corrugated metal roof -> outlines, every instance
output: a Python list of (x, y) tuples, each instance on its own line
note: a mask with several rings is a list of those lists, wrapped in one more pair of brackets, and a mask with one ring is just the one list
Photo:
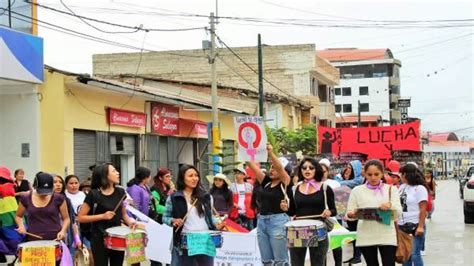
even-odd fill
[(361, 49), (350, 48), (346, 49), (334, 49), (318, 50), (317, 53), (320, 57), (324, 58), (330, 61), (356, 61), (365, 60), (384, 59), (391, 58), (391, 53), (389, 49)]

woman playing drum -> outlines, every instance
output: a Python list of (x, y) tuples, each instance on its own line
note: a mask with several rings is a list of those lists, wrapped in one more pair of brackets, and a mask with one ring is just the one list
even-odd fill
[(222, 229), (223, 224), (217, 224), (213, 221), (211, 196), (205, 192), (201, 185), (199, 173), (197, 169), (191, 165), (184, 165), (179, 169), (177, 181), (177, 192), (168, 197), (166, 204), (166, 210), (163, 216), (163, 223), (173, 227), (173, 245), (171, 265), (191, 265), (210, 266), (214, 265), (214, 260), (212, 256), (198, 254), (192, 256), (188, 255), (188, 249), (184, 247), (183, 242), (185, 235), (194, 232), (207, 232), (210, 230)]
[[(296, 218), (301, 217), (315, 217), (312, 219), (324, 219), (337, 214), (334, 198), (334, 194), (331, 188), (322, 182), (322, 179), (324, 174), (321, 165), (313, 158), (306, 157), (299, 163), (298, 172), (299, 183), (294, 189), (294, 202)], [(328, 236), (308, 246), (310, 257), (311, 265), (325, 265), (326, 257), (329, 245)], [(307, 247), (292, 247), (290, 250), (291, 264), (297, 266), (304, 265), (306, 255)]]
[(121, 225), (121, 219), (128, 225), (133, 228), (138, 227), (134, 220), (127, 215), (126, 210), (122, 203), (125, 198), (126, 192), (121, 188), (116, 186), (120, 181), (119, 172), (110, 164), (103, 164), (95, 167), (92, 174), (91, 192), (87, 195), (83, 205), (80, 209), (77, 220), (81, 223), (92, 223), (91, 232), (91, 246), (93, 253), (93, 257), (95, 265), (106, 265), (117, 266), (123, 266), (124, 252), (115, 250), (107, 249), (104, 244), (104, 239), (106, 235), (106, 229)]

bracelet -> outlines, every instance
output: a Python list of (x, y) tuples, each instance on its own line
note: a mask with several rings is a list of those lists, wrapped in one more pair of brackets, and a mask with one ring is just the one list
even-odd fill
[(74, 243), (77, 247), (78, 245), (81, 241), (79, 235), (75, 235), (74, 238)]

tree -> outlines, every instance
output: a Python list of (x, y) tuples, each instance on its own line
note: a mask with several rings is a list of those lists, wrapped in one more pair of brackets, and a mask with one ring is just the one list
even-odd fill
[(275, 129), (271, 129), (272, 134), (275, 138), (275, 142), (279, 144), (280, 153), (285, 154), (290, 154), (295, 153), (298, 151), (302, 151), (303, 154), (309, 156), (315, 156), (317, 152), (316, 148), (317, 142), (317, 131), (315, 125), (304, 125), (301, 129), (293, 130), (289, 130), (285, 128)]

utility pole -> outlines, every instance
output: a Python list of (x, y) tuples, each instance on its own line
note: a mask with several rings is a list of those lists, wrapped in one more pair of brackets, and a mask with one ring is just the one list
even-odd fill
[(262, 35), (258, 34), (258, 73), (259, 93), (259, 114), (263, 119), (264, 117), (264, 97), (265, 99), (263, 88), (263, 57), (262, 53), (261, 36)]
[(361, 107), (360, 100), (358, 100), (358, 123), (357, 125), (359, 129), (361, 126)]
[(8, 0), (8, 14), (9, 28), (12, 28), (11, 13), (12, 6), (11, 4), (11, 0)]
[(216, 40), (215, 31), (216, 19), (212, 11), (210, 14), (210, 29), (211, 45), (210, 49), (209, 62), (211, 65), (211, 93), (212, 115), (212, 146), (214, 173), (219, 173), (222, 169), (215, 164), (219, 161), (219, 156), (218, 156), (220, 149), (219, 150), (220, 140), (219, 124), (218, 115), (218, 97), (217, 92), (216, 69), (215, 61), (216, 57)]

